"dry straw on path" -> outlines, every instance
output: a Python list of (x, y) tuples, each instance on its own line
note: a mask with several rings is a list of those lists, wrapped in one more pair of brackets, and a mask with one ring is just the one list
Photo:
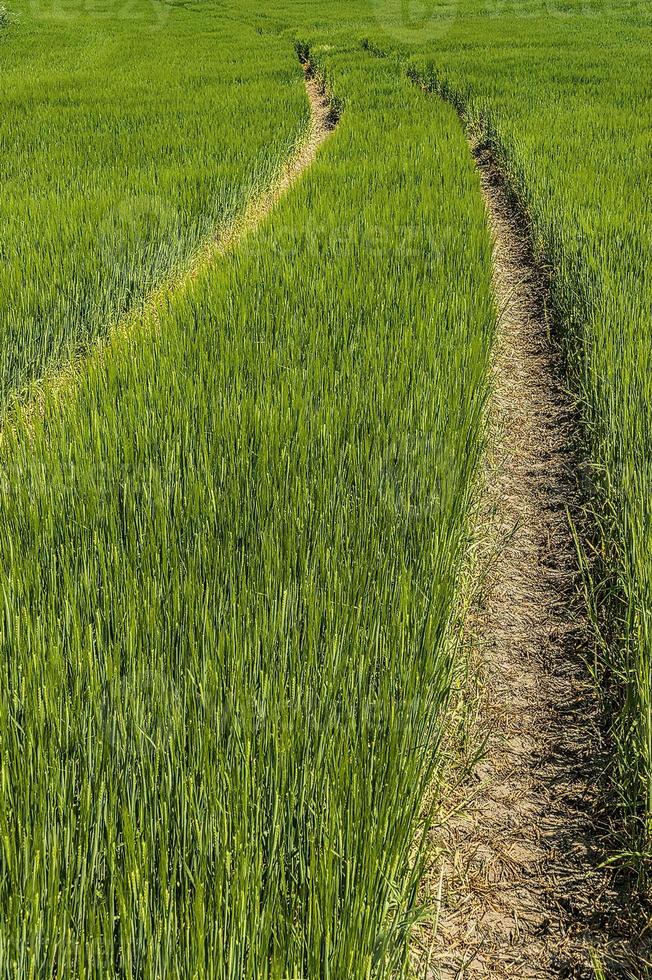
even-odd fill
[(641, 975), (644, 954), (633, 950), (614, 873), (600, 866), (600, 776), (605, 764), (597, 701), (583, 658), (589, 638), (586, 617), (579, 596), (576, 551), (567, 515), (577, 507), (574, 410), (560, 382), (561, 372), (546, 313), (546, 290), (533, 258), (527, 232), (488, 147), (473, 146), (494, 241), (494, 285), (500, 315), (490, 408), (491, 444), (486, 466), (482, 523), (491, 542), (481, 563), (488, 569), (470, 628), (480, 649), (484, 684), (480, 724), (488, 739), (486, 751), (461, 794), (457, 815), (435, 834), (446, 855), (440, 884), (443, 899), (430, 976), (482, 978), (594, 977), (597, 963), (609, 977)]

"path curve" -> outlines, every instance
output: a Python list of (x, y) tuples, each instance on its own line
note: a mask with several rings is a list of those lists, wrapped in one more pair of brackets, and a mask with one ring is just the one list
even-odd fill
[(55, 399), (72, 385), (90, 358), (101, 357), (108, 344), (122, 336), (129, 336), (145, 324), (155, 324), (160, 310), (165, 309), (171, 294), (180, 291), (201, 273), (211, 262), (232, 250), (261, 223), (302, 174), (313, 162), (320, 147), (337, 125), (338, 115), (321, 80), (316, 74), (308, 57), (300, 57), (310, 109), (310, 122), (307, 132), (271, 183), (252, 197), (241, 214), (198, 248), (187, 263), (169, 274), (135, 306), (124, 314), (105, 336), (96, 339), (89, 350), (41, 378), (31, 382), (25, 390), (18, 392), (5, 410), (0, 425), (0, 445), (6, 425), (10, 424), (14, 414), (20, 416), (23, 424), (42, 411), (45, 399)]
[(197, 253), (185, 277), (192, 279), (216, 256), (221, 256), (233, 248), (264, 219), (278, 202), (288, 191), (304, 171), (312, 164), (321, 145), (335, 128), (338, 118), (323, 84), (314, 71), (309, 58), (300, 57), (306, 90), (310, 106), (310, 125), (306, 136), (286, 162), (275, 180), (249, 201), (243, 213), (213, 239), (208, 241)]

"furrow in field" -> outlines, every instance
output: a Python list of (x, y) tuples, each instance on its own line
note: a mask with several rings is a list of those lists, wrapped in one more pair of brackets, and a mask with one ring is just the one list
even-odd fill
[(599, 781), (604, 762), (596, 698), (582, 658), (587, 642), (587, 625), (577, 586), (578, 570), (568, 516), (577, 506), (574, 411), (560, 381), (560, 363), (548, 328), (546, 291), (530, 250), (527, 231), (486, 144), (473, 147), (494, 240), (494, 288), (500, 314), (494, 363), (483, 523), (489, 531), (491, 554), (485, 554), (487, 575), (472, 626), (482, 652), (486, 680), (482, 724), (488, 735), (487, 751), (472, 773), (470, 801), (445, 830), (447, 863), (444, 873), (447, 896), (438, 947), (444, 950), (443, 976), (485, 977), (591, 977), (598, 961), (610, 976), (619, 976), (626, 963), (634, 963), (621, 922), (621, 903), (612, 873), (600, 868)]

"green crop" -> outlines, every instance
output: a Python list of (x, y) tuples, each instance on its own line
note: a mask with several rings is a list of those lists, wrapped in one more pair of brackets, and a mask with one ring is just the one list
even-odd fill
[(636, 0), (474, 0), (415, 4), (378, 0), (365, 4), (320, 4), (318, 16), (297, 0), (290, 13), (314, 24), (315, 37), (329, 38), (338, 30), (361, 39), (367, 52), (394, 57), (412, 77), (455, 106), (469, 129), (482, 132), (491, 143), (528, 220), (537, 255), (550, 284), (554, 318), (565, 356), (568, 384), (578, 407), (585, 462), (577, 476), (588, 514), (583, 527), (588, 598), (597, 636), (585, 654), (602, 692), (613, 751), (613, 786), (620, 800), (625, 841), (621, 848), (646, 877), (652, 856), (652, 562), (652, 348), (649, 342), (652, 319), (652, 144), (650, 138), (652, 19), (649, 6)]
[(160, 0), (87, 0), (19, 0), (12, 4), (13, 21), (3, 33), (0, 117), (2, 262), (0, 272), (0, 410), (11, 395), (88, 346), (162, 278), (184, 263), (200, 242), (233, 216), (246, 197), (279, 166), (307, 122), (304, 96), (285, 42), (232, 19), (213, 7), (199, 15), (182, 6), (171, 6)]
[[(450, 2), (411, 18), (395, 0), (226, 2), (19, 0), (0, 36), (3, 263), (0, 269), (0, 404), (4, 418), (0, 455), (0, 645), (0, 975), (9, 978), (360, 978), (406, 976), (433, 782), (442, 768), (451, 690), (459, 679), (458, 589), (468, 557), (496, 315), (491, 284), (491, 244), (477, 175), (455, 110), (409, 82), (405, 68), (448, 98), (492, 139), (531, 220), (536, 247), (550, 267), (555, 310), (564, 323), (569, 374), (584, 420), (604, 565), (614, 621), (599, 674), (615, 690), (620, 782), (631, 832), (646, 854), (652, 801), (649, 499), (649, 173), (647, 14), (626, 2), (598, 12), (573, 4)], [(195, 250), (275, 174), (309, 124), (294, 40), (318, 64), (342, 118), (314, 164), (254, 233), (190, 279), (183, 274)], [(164, 303), (138, 311), (153, 286), (168, 281)], [(111, 330), (131, 310), (130, 332)]]
[[(233, 253), (174, 291), (154, 323), (148, 313), (129, 334), (116, 333), (81, 365), (66, 389), (44, 385), (43, 413), (14, 413), (3, 434), (0, 527), (3, 605), (0, 633), (6, 664), (0, 683), (0, 842), (0, 969), (4, 975), (86, 977), (362, 977), (404, 970), (421, 864), (417, 839), (440, 745), (455, 667), (452, 622), (483, 429), (486, 369), (494, 328), (489, 240), (478, 181), (454, 112), (419, 92), (394, 66), (363, 59), (357, 44), (319, 54), (344, 110), (339, 126), (311, 169), (268, 220)], [(300, 85), (300, 69), (289, 38), (279, 76)]]
[(464, 3), (453, 29), (432, 53), (415, 56), (413, 66), (422, 79), (456, 103), (471, 124), (480, 127), (493, 143), (530, 220), (535, 247), (549, 271), (554, 312), (563, 338), (569, 381), (581, 414), (587, 463), (579, 477), (592, 524), (587, 582), (600, 636), (595, 657), (596, 675), (604, 691), (615, 752), (615, 785), (620, 795), (632, 857), (643, 872), (652, 855), (652, 370), (650, 327), (652, 323), (652, 152), (650, 122), (652, 20), (645, 6), (624, 2), (605, 4), (571, 2), (544, 6), (517, 2), (496, 8)]
[(648, 5), (634, 0), (471, 0), (402, 3), (397, 0), (310, 4), (297, 0), (285, 6), (289, 20), (309, 23), (315, 39), (325, 43), (340, 35), (360, 39), (368, 54), (393, 57), (411, 76), (454, 105), (469, 128), (481, 131), (491, 142), (529, 222), (536, 252), (550, 283), (554, 318), (564, 349), (568, 382), (580, 414), (585, 463), (577, 475), (588, 514), (584, 524), (588, 596), (597, 636), (586, 657), (603, 693), (613, 749), (613, 784), (621, 802), (626, 851), (645, 875), (652, 856), (652, 591), (652, 348), (649, 342), (652, 319), (652, 145), (650, 138), (652, 19)]

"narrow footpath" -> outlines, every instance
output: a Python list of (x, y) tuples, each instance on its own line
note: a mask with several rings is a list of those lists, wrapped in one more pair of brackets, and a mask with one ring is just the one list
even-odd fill
[(588, 623), (580, 597), (576, 551), (567, 515), (577, 510), (576, 419), (560, 380), (562, 371), (548, 324), (546, 289), (533, 258), (528, 236), (488, 147), (473, 147), (494, 241), (494, 284), (500, 320), (494, 361), (489, 421), (491, 441), (484, 477), (483, 534), (490, 541), (481, 563), (487, 570), (471, 626), (481, 658), (484, 686), (480, 728), (488, 738), (486, 752), (460, 793), (458, 814), (437, 832), (437, 846), (444, 849), (441, 914), (430, 976), (482, 978), (578, 978), (643, 976), (641, 951), (632, 951), (613, 872), (601, 868), (600, 783), (606, 752), (600, 733), (598, 705), (582, 658), (589, 647)]

